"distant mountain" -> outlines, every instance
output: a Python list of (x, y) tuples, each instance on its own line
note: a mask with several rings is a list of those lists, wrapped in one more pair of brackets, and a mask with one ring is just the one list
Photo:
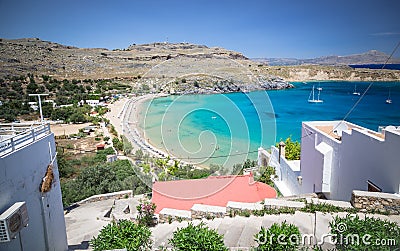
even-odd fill
[[(385, 53), (375, 50), (371, 50), (361, 54), (356, 54), (344, 56), (326, 56), (310, 59), (283, 58), (256, 58), (252, 59), (252, 60), (270, 65), (332, 65), (353, 65), (376, 64), (381, 64), (385, 63), (389, 55)], [(394, 64), (400, 64), (400, 58), (393, 58), (387, 63)]]

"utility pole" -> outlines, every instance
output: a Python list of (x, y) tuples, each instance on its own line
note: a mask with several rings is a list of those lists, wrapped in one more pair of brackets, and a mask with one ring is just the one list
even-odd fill
[(38, 97), (38, 101), (40, 113), (40, 122), (43, 123), (43, 117), (42, 110), (41, 101), (41, 97), (39, 96), (47, 96), (50, 94), (29, 94), (29, 96), (36, 96)]

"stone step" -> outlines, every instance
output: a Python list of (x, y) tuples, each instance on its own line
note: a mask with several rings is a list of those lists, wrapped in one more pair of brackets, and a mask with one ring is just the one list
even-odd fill
[(216, 230), (218, 229), (220, 225), (223, 221), (226, 218), (214, 218), (216, 219), (208, 220), (204, 221), (205, 224), (210, 228)]
[(237, 244), (237, 247), (248, 247), (253, 246), (257, 243), (254, 241), (254, 237), (261, 229), (262, 221), (262, 217), (250, 216), (244, 228)]
[(150, 229), (152, 230), (152, 234), (154, 241), (153, 247), (157, 248), (160, 246), (170, 247), (169, 243), (168, 245), (168, 240), (173, 237), (173, 233), (178, 227), (180, 228), (185, 227), (189, 224), (187, 222), (183, 222), (179, 223), (180, 222), (173, 222), (170, 224), (167, 223), (163, 224), (158, 224), (157, 227)]
[(293, 217), (293, 222), (291, 223), (299, 227), (300, 233), (305, 234), (314, 234), (313, 231), (315, 224), (315, 218), (316, 218), (314, 214), (307, 213), (298, 211), (296, 211)]
[(222, 221), (218, 227), (217, 232), (221, 235), (225, 235), (226, 232), (231, 228), (235, 221), (235, 220), (237, 217), (232, 218), (230, 217), (224, 217)]
[(238, 246), (238, 242), (247, 223), (249, 218), (239, 216), (234, 218), (235, 219), (234, 224), (232, 221), (229, 225), (229, 227), (227, 230), (224, 235), (224, 242), (227, 247), (231, 247), (233, 248)]
[(279, 215), (266, 215), (262, 217), (262, 222), (261, 226), (265, 228), (267, 228), (271, 227), (273, 223), (279, 222), (280, 219)]

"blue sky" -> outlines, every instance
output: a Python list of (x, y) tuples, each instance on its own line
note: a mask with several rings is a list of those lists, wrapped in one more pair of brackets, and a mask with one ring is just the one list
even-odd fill
[[(274, 1), (264, 0), (229, 1), (223, 0), (182, 1), (174, 0), (140, 0), (70, 0), (66, 1), (52, 0), (0, 0), (0, 37), (8, 38), (36, 37), (46, 40), (81, 47), (126, 48), (131, 44), (149, 43), (158, 41), (186, 42), (216, 46), (238, 51), (249, 57), (285, 57), (308, 58), (329, 55), (345, 55), (363, 52), (374, 49), (390, 53), (400, 40), (400, 1), (396, 0), (278, 0)], [(400, 57), (398, 51), (395, 56)]]

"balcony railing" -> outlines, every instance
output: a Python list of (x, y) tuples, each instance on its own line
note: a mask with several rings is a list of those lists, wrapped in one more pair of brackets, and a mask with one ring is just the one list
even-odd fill
[(23, 147), (26, 145), (31, 143), (46, 136), (51, 133), (50, 124), (42, 124), (44, 125), (19, 127), (14, 125), (6, 127), (7, 126), (1, 126), (0, 131), (1, 132), (0, 139), (0, 157)]

